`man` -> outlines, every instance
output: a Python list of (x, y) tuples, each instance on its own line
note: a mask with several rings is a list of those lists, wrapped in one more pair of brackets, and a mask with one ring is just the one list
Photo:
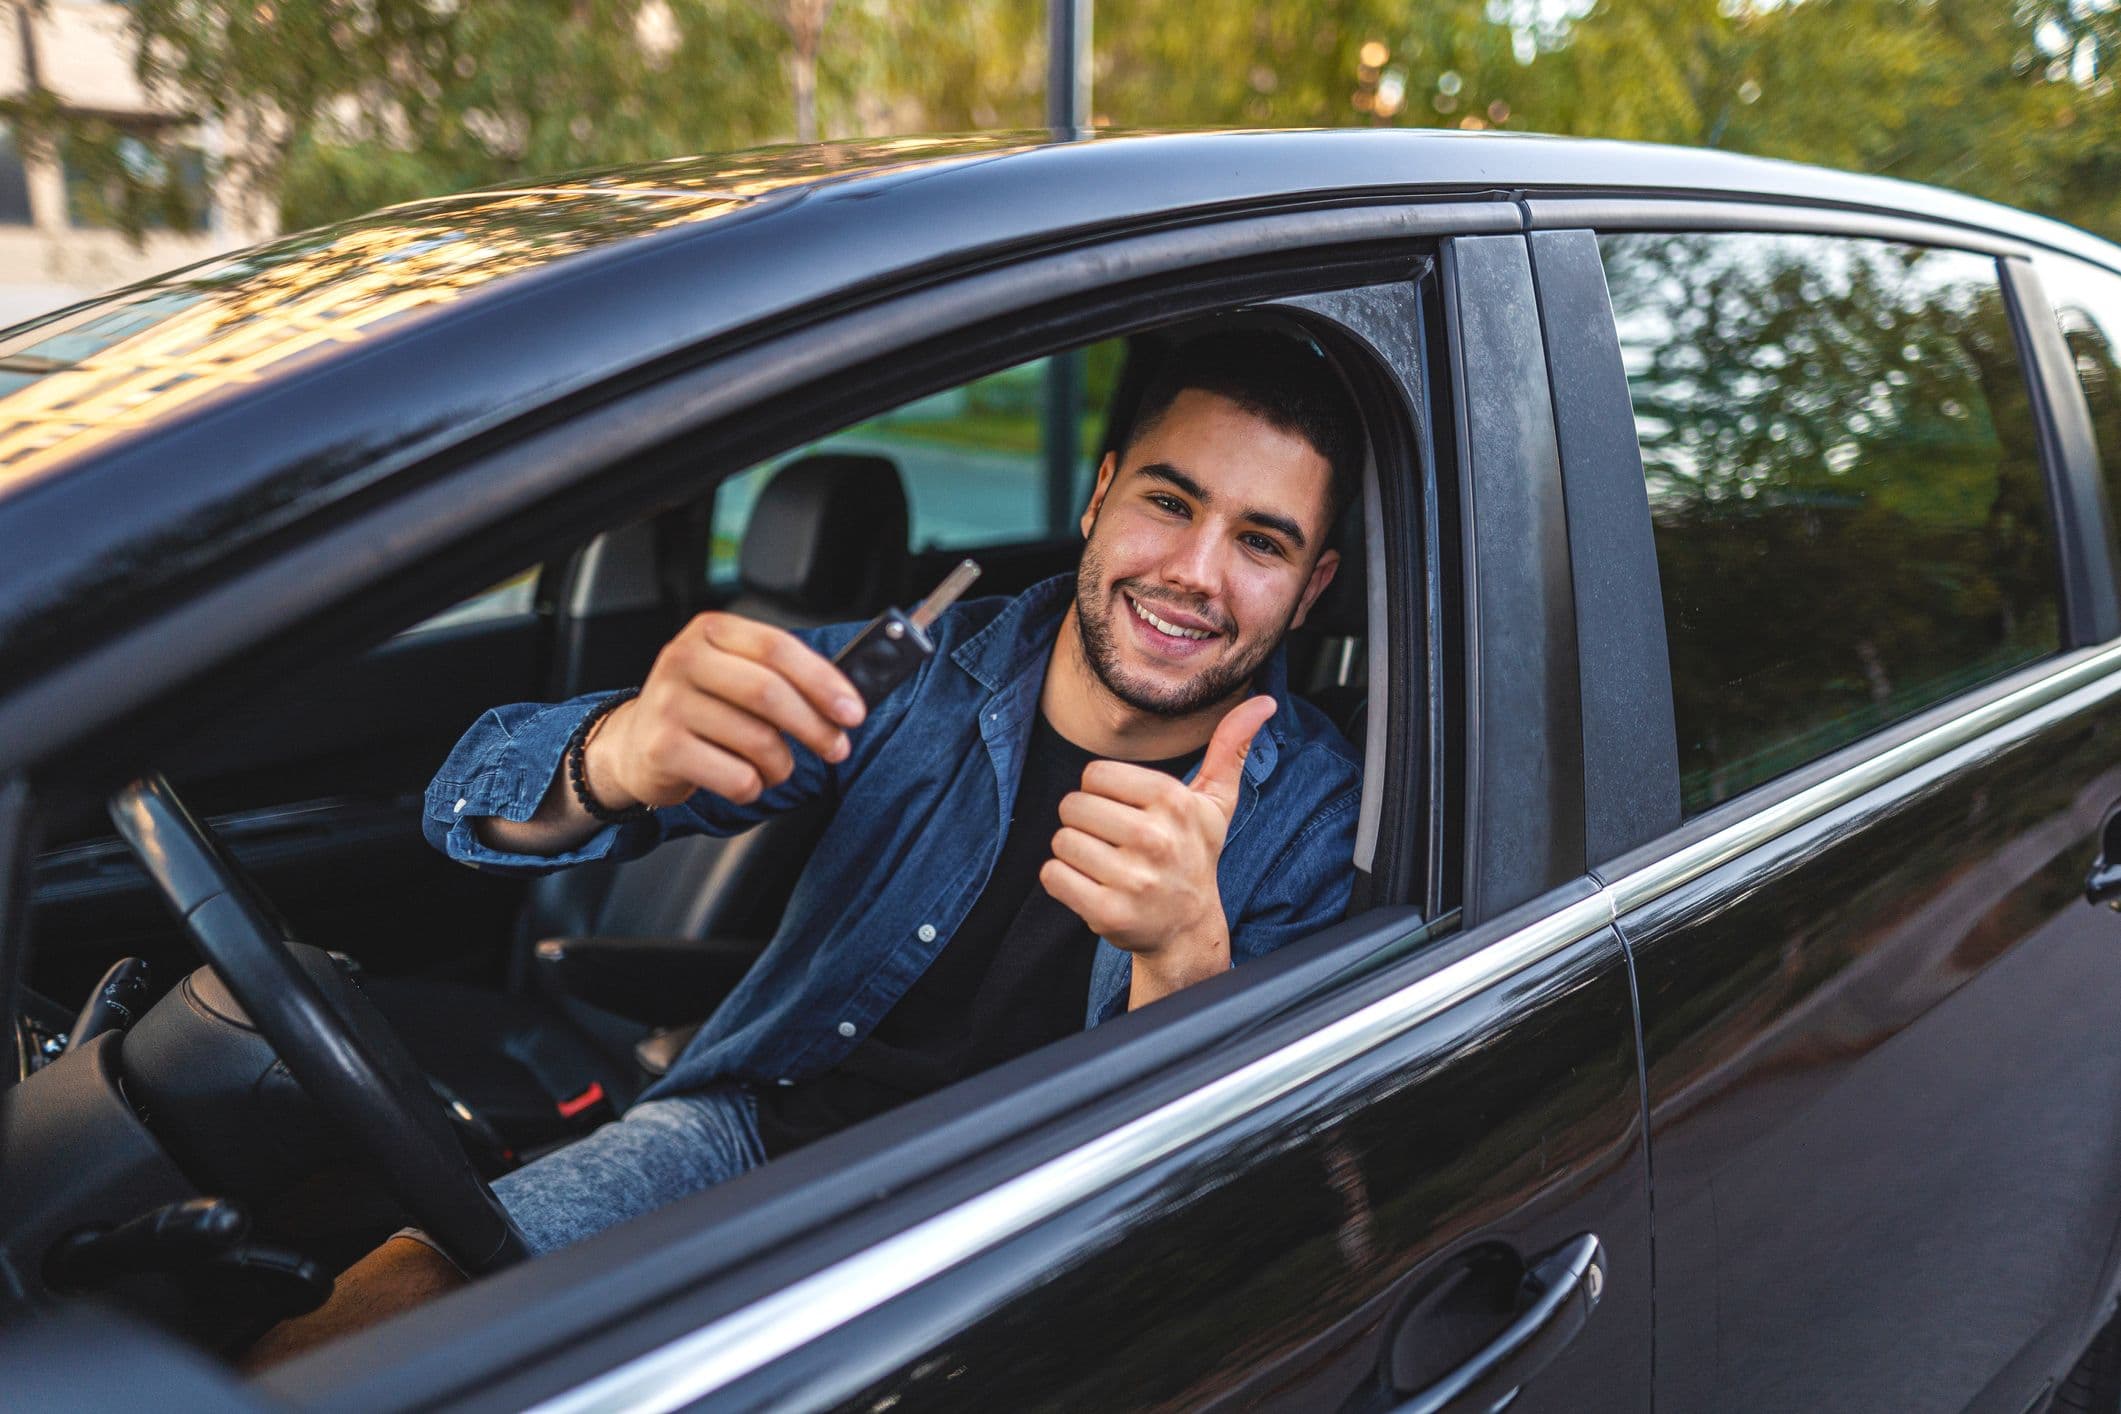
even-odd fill
[[(771, 945), (670, 1071), (623, 1119), (499, 1179), (493, 1187), (536, 1251), (546, 1251), (683, 1196), (975, 1071), (1157, 999), (1338, 920), (1347, 904), (1360, 779), (1354, 751), (1317, 711), (1289, 696), (1279, 646), (1329, 584), (1339, 562), (1327, 536), (1358, 482), (1362, 438), (1344, 390), (1322, 356), (1291, 337), (1243, 331), (1202, 336), (1176, 351), (1147, 390), (1125, 447), (1105, 457), (1081, 525), (1087, 542), (1076, 575), (952, 609), (932, 631), (939, 649), (913, 678), (868, 710), (830, 660), (860, 625), (793, 634), (726, 614), (701, 614), (662, 650), (638, 693), (496, 709), (466, 733), (429, 790), (428, 834), (454, 857), (487, 868), (532, 871), (645, 850), (676, 832), (728, 833), (820, 796), (838, 804)], [(331, 1304), (305, 1322), (320, 1339), (455, 1283), (454, 1269), (426, 1247), (398, 1238), (347, 1272)]]

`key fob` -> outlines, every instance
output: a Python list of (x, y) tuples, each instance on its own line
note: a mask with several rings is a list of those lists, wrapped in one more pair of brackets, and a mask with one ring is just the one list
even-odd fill
[(871, 621), (833, 660), (847, 677), (870, 709), (912, 675), (934, 651), (932, 641), (910, 616), (893, 607)]
[(908, 613), (892, 607), (871, 621), (833, 660), (855, 688), (867, 706), (872, 708), (918, 669), (936, 650), (926, 631), (981, 573), (977, 564), (969, 559), (961, 561), (929, 596)]

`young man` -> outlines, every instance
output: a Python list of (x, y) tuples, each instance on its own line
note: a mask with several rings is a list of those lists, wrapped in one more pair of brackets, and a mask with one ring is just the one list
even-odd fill
[[(535, 871), (645, 850), (672, 833), (733, 831), (819, 796), (838, 804), (771, 945), (666, 1076), (621, 1119), (498, 1180), (493, 1188), (537, 1252), (573, 1241), (1055, 1038), (1142, 1005), (1337, 921), (1347, 904), (1360, 783), (1354, 750), (1315, 709), (1289, 696), (1279, 645), (1330, 582), (1339, 559), (1325, 541), (1358, 483), (1362, 436), (1341, 384), (1320, 354), (1290, 337), (1247, 332), (1204, 335), (1175, 352), (1147, 390), (1126, 445), (1100, 465), (1077, 574), (949, 611), (932, 631), (939, 649), (913, 678), (868, 710), (830, 660), (860, 625), (793, 634), (726, 614), (701, 614), (662, 650), (639, 692), (491, 711), (465, 735), (429, 789), (428, 834), (454, 857), (486, 868)], [(355, 1266), (314, 1321), (346, 1329), (457, 1280), (438, 1254), (399, 1238)]]

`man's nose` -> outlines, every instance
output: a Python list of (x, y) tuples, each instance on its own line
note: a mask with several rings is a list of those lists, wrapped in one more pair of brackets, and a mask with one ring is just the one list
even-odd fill
[(1223, 548), (1219, 537), (1202, 531), (1187, 534), (1164, 563), (1162, 577), (1169, 586), (1205, 600), (1211, 600), (1219, 594), (1223, 573)]

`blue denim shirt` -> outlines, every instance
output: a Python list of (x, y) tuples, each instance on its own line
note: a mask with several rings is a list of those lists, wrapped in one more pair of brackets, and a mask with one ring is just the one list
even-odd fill
[[(458, 860), (498, 872), (537, 873), (604, 857), (636, 857), (675, 834), (735, 834), (769, 815), (822, 796), (837, 806), (767, 949), (648, 1096), (668, 1095), (730, 1080), (754, 1084), (792, 1082), (828, 1071), (861, 1042), (938, 955), (983, 889), (1003, 841), (1051, 648), (1075, 582), (1071, 574), (1043, 582), (1015, 598), (964, 602), (938, 621), (936, 654), (852, 731), (850, 757), (834, 765), (794, 745), (795, 773), (749, 806), (704, 792), (632, 825), (605, 827), (574, 850), (551, 857), (491, 850), (473, 835), (473, 817), (530, 818), (553, 781), (567, 738), (604, 693), (555, 704), (517, 704), (488, 711), (459, 741), (428, 789), (424, 824), (429, 840)], [(1339, 920), (1350, 894), (1360, 781), (1355, 751), (1317, 709), (1290, 696), (1279, 650), (1256, 684), (1279, 704), (1244, 762), (1239, 797), (1217, 872), (1235, 963), (1253, 959)], [(1123, 1011), (1131, 978), (1130, 955), (1099, 939), (1085, 1021), (1094, 1025)], [(828, 658), (860, 631), (848, 623), (798, 635)]]

